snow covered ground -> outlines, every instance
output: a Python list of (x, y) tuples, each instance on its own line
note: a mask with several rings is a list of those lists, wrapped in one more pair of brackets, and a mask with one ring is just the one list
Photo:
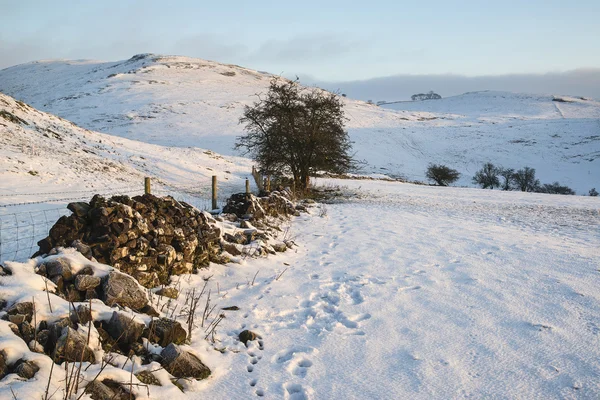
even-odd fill
[[(600, 397), (600, 299), (597, 288), (600, 283), (600, 203), (599, 198), (422, 186), (389, 182), (320, 179), (318, 184), (342, 186), (351, 197), (340, 203), (313, 207), (310, 214), (296, 218), (281, 234), (300, 244), (296, 251), (266, 258), (243, 260), (241, 264), (214, 265), (197, 275), (183, 276), (178, 282), (182, 291), (203, 285), (206, 277), (218, 307), (239, 306), (240, 311), (228, 311), (217, 332), (216, 352), (197, 330), (191, 347), (214, 372), (209, 380), (186, 385), (186, 395), (174, 387), (150, 388), (150, 398), (209, 398), (222, 399), (262, 397), (275, 399), (406, 398), (578, 398), (591, 399)], [(45, 388), (48, 364), (32, 382), (10, 381), (17, 394), (41, 394)], [(236, 339), (242, 329), (250, 329), (261, 336), (247, 348)], [(125, 379), (123, 370), (108, 368), (107, 375)], [(141, 399), (147, 397), (146, 388), (136, 390)], [(1, 395), (10, 395), (5, 383), (0, 389)], [(60, 389), (59, 374), (54, 385)]]
[[(181, 290), (201, 286), (206, 277), (220, 307), (239, 306), (240, 311), (228, 311), (218, 331), (216, 348), (227, 350), (223, 354), (214, 351), (196, 334), (192, 346), (215, 372), (205, 383), (190, 386), (186, 396), (176, 390), (151, 392), (151, 399), (167, 394), (172, 398), (234, 398), (311, 399), (370, 398), (393, 399), (468, 398), (591, 399), (600, 397), (600, 296), (597, 290), (600, 280), (600, 202), (597, 198), (431, 187), (389, 182), (326, 180), (320, 184), (339, 185), (354, 196), (340, 203), (313, 207), (310, 214), (296, 218), (285, 234), (300, 244), (296, 251), (261, 259), (247, 259), (240, 264), (214, 265), (197, 275), (181, 277)], [(237, 341), (237, 333), (247, 328), (262, 336), (247, 347)]]
[[(528, 166), (535, 168), (542, 183), (560, 182), (571, 187), (579, 194), (586, 194), (591, 188), (600, 186), (600, 102), (572, 97), (556, 96), (566, 101), (557, 103), (552, 95), (536, 95), (501, 92), (476, 92), (434, 101), (400, 102), (379, 107), (348, 98), (344, 99), (348, 131), (358, 158), (367, 162), (364, 173), (381, 173), (425, 182), (425, 169), (430, 162), (447, 164), (463, 173), (458, 185), (472, 186), (471, 178), (485, 161), (516, 169)], [(238, 123), (244, 107), (256, 100), (255, 94), (265, 91), (273, 75), (237, 66), (188, 57), (141, 54), (124, 61), (106, 62), (83, 60), (46, 60), (15, 66), (0, 71), (0, 91), (90, 129), (138, 141), (172, 147), (200, 147), (225, 155), (234, 155), (233, 146), (236, 137), (244, 131)]]

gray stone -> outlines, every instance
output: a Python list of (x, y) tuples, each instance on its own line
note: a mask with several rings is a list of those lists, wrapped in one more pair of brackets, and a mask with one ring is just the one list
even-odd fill
[(131, 316), (114, 311), (110, 320), (106, 326), (106, 330), (110, 335), (114, 339), (120, 344), (130, 345), (140, 339), (143, 333), (146, 324), (137, 321)]
[(87, 203), (83, 202), (74, 202), (68, 204), (67, 208), (75, 214), (76, 216), (81, 217), (85, 217), (89, 211), (91, 206)]
[[(96, 380), (89, 383), (85, 388), (85, 393), (89, 395), (93, 400), (126, 400), (135, 399), (135, 397), (130, 395), (118, 385), (115, 385), (113, 381), (104, 380), (103, 382)], [(114, 387), (114, 386), (116, 386), (116, 391)]]
[(77, 362), (81, 361), (95, 363), (95, 358), (94, 353), (90, 347), (86, 343), (86, 339), (76, 331), (69, 327), (63, 328), (63, 333), (57, 341), (53, 354), (54, 362), (61, 363), (62, 361)]
[(76, 250), (89, 260), (91, 260), (93, 256), (92, 252), (91, 247), (84, 243), (80, 240), (76, 240), (71, 243), (71, 247), (75, 248)]
[(190, 378), (190, 377), (201, 380), (207, 378), (211, 373), (210, 369), (203, 364), (201, 360), (194, 355), (181, 349), (180, 347), (172, 343), (162, 350), (161, 355), (163, 360), (162, 365), (170, 374), (177, 378)]
[(123, 307), (128, 307), (134, 310), (139, 310), (149, 303), (145, 292), (132, 277), (116, 271), (111, 271), (104, 285), (104, 301), (108, 306), (119, 305)]
[(81, 324), (86, 325), (93, 319), (90, 308), (87, 305), (79, 304), (76, 309), (71, 311), (70, 318), (73, 323), (77, 323)]
[(171, 343), (178, 344), (184, 344), (187, 338), (187, 333), (179, 322), (167, 318), (153, 319), (149, 327), (149, 335), (148, 339), (152, 342), (158, 343), (161, 347), (165, 347)]
[(25, 379), (32, 379), (39, 370), (39, 367), (35, 363), (31, 361), (19, 360), (15, 365), (14, 372), (21, 377)]
[(64, 258), (57, 258), (53, 260), (45, 262), (45, 267), (46, 273), (48, 277), (53, 278), (57, 276), (62, 276), (65, 281), (68, 281), (72, 279), (72, 270), (70, 265), (68, 261)]
[(82, 291), (86, 291), (92, 289), (94, 289), (101, 284), (101, 278), (99, 277), (88, 275), (77, 275), (75, 279), (75, 285), (76, 289)]

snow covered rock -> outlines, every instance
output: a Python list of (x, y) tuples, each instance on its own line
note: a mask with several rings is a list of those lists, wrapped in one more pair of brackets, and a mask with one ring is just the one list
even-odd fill
[(140, 310), (148, 304), (148, 299), (146, 293), (143, 289), (131, 276), (115, 271), (109, 273), (103, 286), (104, 298), (105, 303), (110, 306), (117, 305), (124, 307), (128, 307), (134, 310)]
[(152, 342), (158, 343), (160, 346), (165, 347), (171, 343), (178, 344), (184, 344), (187, 338), (187, 333), (183, 328), (179, 322), (166, 318), (162, 318), (158, 319), (154, 319), (150, 324), (149, 329), (150, 333), (148, 339)]
[(85, 362), (95, 362), (95, 358), (94, 353), (90, 347), (86, 343), (86, 338), (85, 338), (75, 330), (67, 326), (63, 331), (62, 334), (58, 340), (53, 355), (54, 360), (59, 363), (63, 361), (76, 362), (82, 360)]
[(106, 330), (115, 341), (122, 347), (129, 347), (140, 339), (143, 333), (145, 327), (144, 323), (136, 321), (134, 316), (127, 315), (116, 311), (114, 311), (110, 320), (106, 326)]
[(207, 378), (211, 373), (210, 369), (202, 363), (202, 361), (194, 355), (181, 349), (180, 347), (172, 343), (162, 350), (161, 355), (163, 362), (162, 364), (169, 373), (175, 377), (180, 378), (187, 378), (191, 377), (199, 380)]

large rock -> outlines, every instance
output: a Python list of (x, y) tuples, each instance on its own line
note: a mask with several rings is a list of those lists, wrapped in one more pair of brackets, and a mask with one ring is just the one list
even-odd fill
[(145, 324), (135, 320), (133, 316), (128, 315), (115, 311), (105, 328), (112, 338), (120, 345), (124, 345), (128, 347), (133, 343), (138, 341), (141, 337), (145, 328)]
[(99, 277), (88, 275), (79, 275), (75, 277), (74, 284), (77, 290), (82, 291), (86, 291), (92, 289), (94, 289), (101, 284), (101, 278)]
[(94, 353), (90, 347), (86, 343), (86, 339), (76, 331), (69, 327), (63, 329), (62, 335), (58, 340), (53, 355), (54, 362), (61, 363), (62, 361), (77, 362), (81, 361), (95, 363), (95, 358)]
[(34, 362), (21, 359), (15, 365), (13, 369), (16, 374), (23, 378), (28, 380), (33, 378), (39, 370), (39, 368)]
[(68, 261), (64, 258), (58, 258), (44, 263), (46, 275), (51, 279), (55, 277), (60, 276), (66, 281), (72, 280), (72, 270), (70, 265)]
[(17, 303), (10, 307), (7, 312), (8, 318), (13, 323), (19, 324), (23, 321), (15, 322), (11, 320), (10, 316), (19, 316), (18, 319), (23, 319), (24, 321), (31, 322), (33, 317), (33, 311), (34, 307), (32, 302), (20, 302), (22, 303)]
[(111, 271), (107, 277), (103, 287), (104, 299), (105, 303), (110, 306), (117, 305), (124, 307), (128, 307), (134, 310), (139, 310), (148, 304), (148, 299), (146, 293), (132, 277), (116, 271)]
[(187, 338), (187, 333), (179, 322), (166, 318), (162, 318), (158, 319), (154, 319), (149, 326), (149, 335), (148, 339), (152, 342), (158, 343), (161, 347), (165, 347), (171, 343), (178, 344), (184, 344)]
[(89, 395), (93, 400), (130, 400), (135, 399), (135, 396), (127, 392), (119, 383), (109, 380), (102, 381), (94, 380), (88, 384), (85, 388), (85, 393)]
[(179, 346), (171, 343), (162, 350), (161, 354), (163, 367), (172, 375), (177, 378), (193, 378), (201, 380), (207, 378), (211, 373), (210, 369), (203, 364), (201, 360), (194, 355), (181, 349)]

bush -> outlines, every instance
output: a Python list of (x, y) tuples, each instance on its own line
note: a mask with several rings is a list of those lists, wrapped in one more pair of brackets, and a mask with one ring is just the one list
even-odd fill
[(432, 91), (431, 91), (427, 93), (421, 93), (412, 95), (411, 98), (412, 101), (423, 100), (439, 99), (443, 98), (438, 94)]
[(596, 197), (599, 195), (598, 191), (594, 188), (592, 188), (589, 192), (589, 196)]
[(519, 170), (513, 174), (512, 179), (513, 182), (518, 189), (524, 192), (533, 192), (539, 190), (540, 182), (535, 177), (535, 168), (526, 167)]
[(485, 163), (482, 169), (476, 172), (475, 176), (471, 179), (473, 183), (479, 185), (484, 189), (488, 188), (492, 189), (500, 186), (500, 181), (498, 177), (499, 171), (500, 173), (500, 168), (495, 167), (492, 163), (488, 162), (489, 163)]
[(567, 186), (560, 185), (559, 182), (555, 182), (551, 184), (545, 184), (535, 191), (537, 191), (541, 193), (556, 194), (569, 195), (575, 195), (575, 193), (572, 189)]
[(444, 165), (430, 164), (426, 171), (426, 176), (429, 180), (434, 181), (436, 185), (443, 186), (447, 186), (452, 183), (458, 180), (460, 176), (459, 172)]

